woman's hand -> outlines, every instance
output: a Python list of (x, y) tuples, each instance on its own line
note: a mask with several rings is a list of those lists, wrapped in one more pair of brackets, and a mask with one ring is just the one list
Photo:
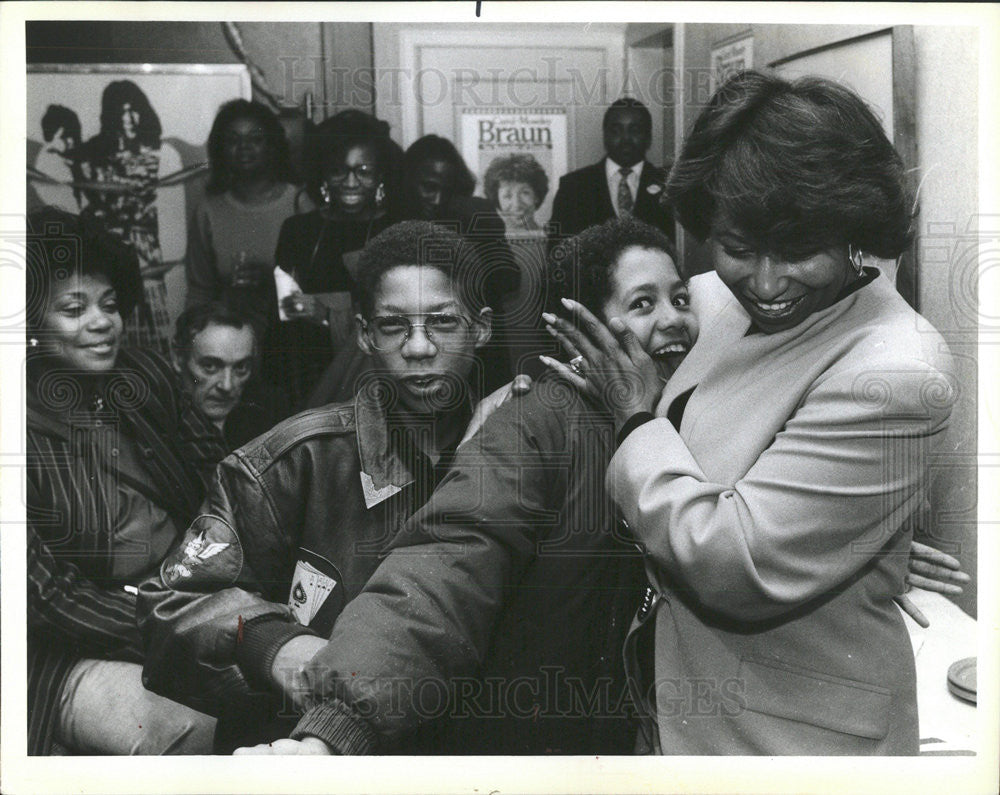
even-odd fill
[(289, 319), (294, 320), (302, 320), (322, 326), (327, 319), (327, 307), (313, 295), (296, 292), (285, 297), (282, 301), (282, 308)]
[[(960, 562), (955, 558), (933, 547), (913, 541), (910, 548), (909, 571), (906, 577), (907, 588), (914, 587), (924, 590), (953, 595), (961, 594), (963, 589), (960, 583), (966, 583), (971, 580), (970, 576), (961, 570)], [(895, 599), (901, 609), (913, 618), (916, 623), (925, 628), (930, 627), (930, 622), (905, 593)]]
[(255, 746), (237, 748), (232, 755), (333, 755), (332, 749), (323, 741), (315, 737), (307, 736), (301, 740), (281, 739), (271, 743), (260, 744)]
[(526, 374), (518, 374), (510, 383), (499, 388), (479, 402), (474, 411), (472, 417), (460, 444), (464, 443), (474, 436), (493, 412), (513, 396), (519, 396), (527, 394), (531, 391), (533, 384), (531, 377)]
[(651, 411), (661, 394), (664, 385), (654, 362), (641, 347), (636, 337), (619, 318), (611, 318), (609, 322), (610, 330), (585, 307), (575, 301), (563, 299), (562, 304), (577, 317), (576, 325), (548, 313), (543, 314), (549, 333), (556, 337), (578, 362), (576, 367), (558, 362), (548, 357), (541, 357), (542, 361), (563, 378), (581, 390), (594, 396), (612, 412), (619, 430), (632, 415), (642, 411)]

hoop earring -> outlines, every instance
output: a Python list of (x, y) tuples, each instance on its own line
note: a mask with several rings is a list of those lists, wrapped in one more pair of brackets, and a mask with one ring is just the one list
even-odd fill
[(855, 272), (858, 277), (863, 276), (863, 255), (860, 249), (856, 249), (852, 244), (848, 244), (848, 257)]
[(380, 182), (376, 190), (375, 197), (375, 204), (377, 209), (382, 209), (385, 202), (386, 196), (384, 183)]
[(329, 205), (331, 202), (331, 198), (330, 191), (328, 186), (325, 182), (321, 182), (319, 187), (319, 191), (324, 204)]

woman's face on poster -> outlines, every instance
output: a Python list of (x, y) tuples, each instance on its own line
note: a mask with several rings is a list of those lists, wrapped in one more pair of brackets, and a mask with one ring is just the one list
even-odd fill
[(124, 138), (130, 140), (134, 139), (138, 134), (140, 119), (139, 111), (129, 101), (122, 104), (121, 113), (121, 133)]
[(502, 215), (519, 218), (533, 215), (538, 206), (537, 196), (533, 188), (526, 182), (501, 180), (497, 190), (497, 197), (498, 209)]

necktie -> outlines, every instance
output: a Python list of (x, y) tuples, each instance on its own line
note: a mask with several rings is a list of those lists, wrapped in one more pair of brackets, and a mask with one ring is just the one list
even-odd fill
[(627, 178), (632, 173), (631, 168), (623, 168), (619, 170), (621, 177), (618, 187), (617, 196), (618, 211), (620, 216), (630, 214), (633, 209), (633, 197), (628, 185)]

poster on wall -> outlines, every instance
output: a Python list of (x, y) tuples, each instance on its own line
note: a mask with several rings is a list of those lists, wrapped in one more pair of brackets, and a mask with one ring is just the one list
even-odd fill
[(748, 31), (726, 39), (715, 45), (711, 52), (710, 89), (712, 93), (732, 74), (743, 70), (753, 68), (753, 34)]
[[(156, 303), (152, 344), (163, 347), (157, 328), (171, 323), (183, 303), (184, 278), (182, 264), (186, 246), (186, 220), (202, 188), (207, 164), (206, 142), (218, 107), (228, 100), (251, 97), (250, 77), (245, 65), (163, 64), (41, 64), (28, 66), (26, 92), (27, 168), (27, 210), (50, 204), (72, 213), (92, 216), (135, 249), (147, 284), (147, 303)], [(150, 282), (154, 280), (157, 295), (150, 295)]]
[(567, 113), (565, 108), (544, 108), (464, 108), (461, 115), (460, 132), (462, 156), (477, 176), (477, 194), (493, 201), (509, 228), (515, 224), (528, 229), (543, 226), (551, 215), (552, 200), (560, 177), (568, 171)]

